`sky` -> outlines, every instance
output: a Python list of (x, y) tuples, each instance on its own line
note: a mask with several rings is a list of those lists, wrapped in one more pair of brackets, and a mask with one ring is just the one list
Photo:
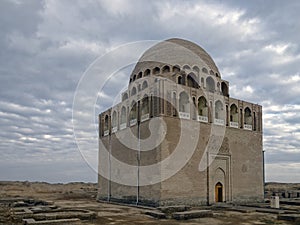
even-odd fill
[[(264, 145), (266, 164), (266, 180), (281, 182), (300, 182), (300, 29), (300, 2), (296, 0), (284, 1), (268, 0), (262, 1), (181, 1), (85, 0), (42, 1), (38, 0), (0, 0), (0, 173), (0, 180), (20, 180), (58, 182), (83, 181), (88, 182), (97, 182), (97, 175), (76, 144), (72, 121), (73, 101), (78, 86), (85, 72), (96, 59), (104, 56), (114, 49), (127, 44), (148, 40), (159, 41), (174, 37), (186, 39), (196, 43), (202, 47), (211, 55), (219, 69), (222, 78), (230, 82), (230, 96), (262, 105), (263, 109)], [(112, 80), (112, 87), (125, 87), (129, 79), (131, 66), (119, 71), (118, 79)], [(91, 157), (97, 158), (97, 146), (91, 149)], [(95, 115), (105, 108), (105, 104), (95, 109)], [(106, 94), (107, 102), (112, 100)]]

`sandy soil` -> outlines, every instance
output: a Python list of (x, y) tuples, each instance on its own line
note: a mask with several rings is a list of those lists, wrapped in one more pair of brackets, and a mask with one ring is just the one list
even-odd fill
[[(47, 201), (53, 201), (55, 205), (65, 208), (78, 209), (86, 209), (94, 212), (98, 215), (95, 219), (88, 221), (83, 221), (79, 224), (88, 224), (92, 225), (97, 224), (125, 225), (140, 224), (161, 224), (165, 225), (190, 224), (188, 225), (197, 224), (205, 225), (218, 224), (238, 225), (267, 224), (296, 224), (292, 222), (277, 220), (277, 215), (273, 214), (252, 212), (250, 213), (245, 213), (220, 210), (214, 211), (214, 216), (210, 218), (203, 218), (180, 221), (172, 219), (156, 219), (144, 214), (149, 209), (115, 204), (110, 204), (96, 201), (97, 185), (92, 183), (80, 183), (58, 184), (53, 184), (34, 182), (0, 182), (0, 200), (1, 200), (13, 197), (25, 197)], [(3, 218), (4, 210), (0, 211)], [(2, 221), (0, 224), (9, 224)]]

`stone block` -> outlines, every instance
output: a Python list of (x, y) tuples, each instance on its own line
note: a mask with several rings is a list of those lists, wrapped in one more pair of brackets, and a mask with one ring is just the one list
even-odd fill
[(208, 217), (212, 217), (213, 215), (212, 211), (210, 210), (191, 210), (193, 211), (177, 212), (172, 214), (172, 218), (178, 220), (184, 220), (196, 218)]
[(175, 206), (170, 206), (158, 207), (158, 209), (164, 213), (182, 212), (189, 210), (192, 207), (190, 207), (183, 205), (173, 205)]
[(160, 219), (165, 219), (166, 218), (166, 214), (161, 212), (155, 211), (146, 211), (145, 214), (148, 215), (149, 215), (155, 218)]
[(277, 218), (279, 220), (283, 220), (296, 222), (300, 222), (300, 214), (281, 214), (283, 215), (278, 215)]

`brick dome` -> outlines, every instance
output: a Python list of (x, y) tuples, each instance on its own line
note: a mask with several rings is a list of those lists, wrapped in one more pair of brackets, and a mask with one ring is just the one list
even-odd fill
[(200, 70), (206, 70), (210, 75), (214, 75), (220, 78), (220, 73), (215, 63), (209, 54), (202, 48), (196, 44), (187, 40), (177, 38), (173, 38), (158, 43), (147, 50), (145, 52), (141, 57), (132, 72), (131, 77), (132, 78), (140, 73), (144, 73), (147, 69), (150, 70), (157, 67), (161, 68), (166, 65), (183, 67), (190, 68), (196, 67)]

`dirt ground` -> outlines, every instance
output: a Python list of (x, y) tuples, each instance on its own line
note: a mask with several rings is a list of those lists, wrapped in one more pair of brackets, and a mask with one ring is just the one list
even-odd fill
[[(214, 224), (219, 225), (241, 225), (264, 224), (279, 224), (283, 225), (287, 224), (298, 224), (287, 221), (277, 220), (277, 215), (268, 213), (259, 213), (255, 212), (247, 213), (223, 210), (213, 210), (214, 216), (205, 218), (194, 219), (179, 221), (172, 219), (156, 219), (145, 214), (148, 209), (143, 207), (127, 206), (96, 201), (97, 185), (92, 183), (80, 183), (58, 184), (53, 184), (34, 182), (0, 182), (0, 200), (6, 199), (14, 197), (29, 198), (47, 201), (53, 201), (53, 204), (63, 208), (76, 209), (83, 209), (92, 211), (96, 213), (96, 218), (91, 220), (82, 220), (80, 224), (92, 225), (97, 224), (125, 225), (142, 224), (160, 224), (167, 225), (187, 224), (191, 225), (193, 224), (210, 225)], [(2, 224), (10, 224), (2, 221)], [(0, 211), (3, 215), (4, 210)]]

